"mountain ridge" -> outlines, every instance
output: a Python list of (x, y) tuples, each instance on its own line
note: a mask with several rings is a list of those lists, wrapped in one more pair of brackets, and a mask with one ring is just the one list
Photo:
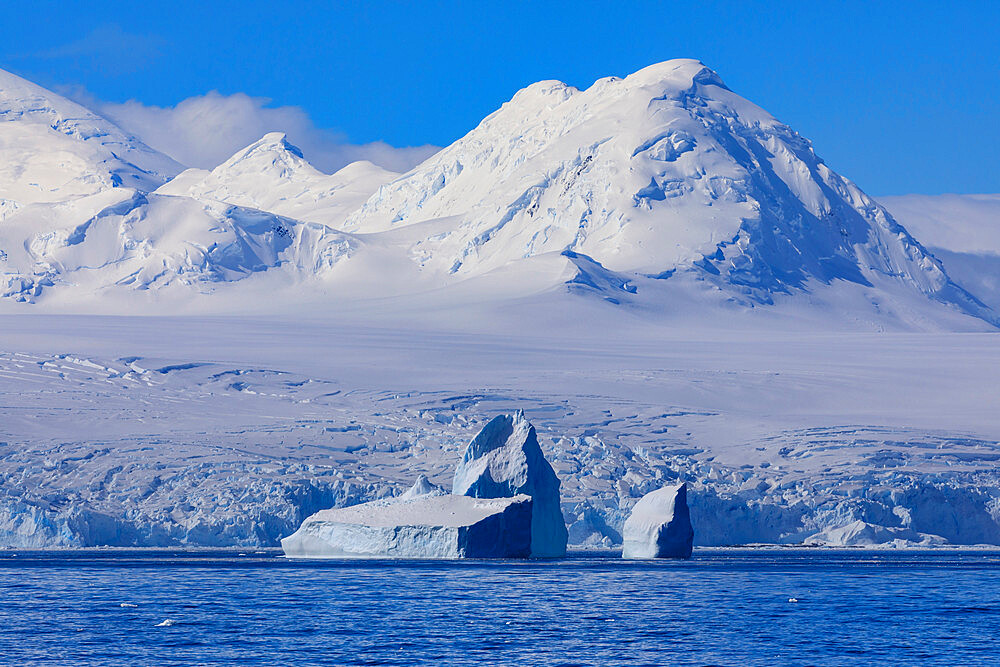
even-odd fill
[[(160, 292), (192, 283), (181, 276), (192, 261), (220, 292), (254, 272), (254, 290), (296, 282), (305, 303), (327, 293), (334, 301), (430, 293), (442, 304), (459, 285), (482, 285), (489, 299), (509, 302), (529, 293), (576, 294), (654, 313), (675, 301), (731, 302), (737, 311), (797, 301), (809, 309), (838, 301), (866, 320), (946, 321), (941, 306), (998, 326), (996, 313), (950, 278), (941, 263), (869, 196), (827, 167), (808, 140), (726, 86), (719, 75), (698, 60), (678, 59), (652, 65), (623, 78), (607, 77), (582, 90), (554, 80), (528, 85), (459, 140), (401, 176), (366, 163), (354, 163), (329, 176), (314, 168), (282, 133), (269, 133), (212, 170), (186, 170), (170, 179), (144, 170), (131, 189), (145, 196), (128, 212), (100, 213), (101, 224), (91, 224), (97, 203), (130, 189), (97, 154), (79, 174), (98, 176), (86, 187), (58, 193), (58, 203), (7, 198), (9, 182), (0, 177), (0, 213), (8, 223), (0, 229), (0, 266), (7, 296), (42, 304), (53, 291), (99, 295), (141, 287), (142, 299), (154, 308)], [(6, 107), (43, 110), (3, 116), (0, 132), (50, 136), (49, 115), (81, 116), (140, 157), (157, 154), (75, 103), (25, 82), (7, 86)], [(95, 137), (71, 132), (60, 139), (77, 149)], [(130, 275), (157, 276), (157, 280), (129, 281), (120, 272), (127, 263)], [(239, 259), (220, 260), (220, 247), (238, 249)], [(21, 89), (27, 100), (10, 100)], [(97, 266), (83, 256), (104, 258)], [(240, 299), (259, 300), (248, 291)]]

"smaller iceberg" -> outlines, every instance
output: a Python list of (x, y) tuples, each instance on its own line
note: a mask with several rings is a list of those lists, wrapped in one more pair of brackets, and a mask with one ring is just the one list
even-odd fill
[(690, 558), (692, 553), (693, 534), (686, 494), (686, 484), (672, 485), (646, 494), (637, 502), (623, 527), (623, 558), (634, 559), (667, 558)]
[(949, 543), (942, 537), (931, 534), (921, 533), (905, 527), (886, 527), (857, 520), (844, 526), (829, 528), (807, 538), (803, 543), (810, 546), (846, 547), (867, 546), (916, 547), (939, 546)]

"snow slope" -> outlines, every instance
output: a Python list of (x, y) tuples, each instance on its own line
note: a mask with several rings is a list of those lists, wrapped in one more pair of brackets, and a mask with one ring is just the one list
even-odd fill
[(911, 195), (879, 198), (881, 202), (892, 211), (894, 216), (922, 240), (955, 280), (995, 311), (1000, 311), (1000, 195)]
[[(21, 207), (0, 225), (0, 296), (31, 303), (51, 291), (72, 303), (88, 298), (98, 299), (120, 289), (143, 291), (182, 287), (191, 288), (195, 295), (211, 293), (218, 285), (231, 283), (261, 272), (278, 269), (287, 277), (312, 277), (320, 275), (359, 247), (353, 238), (321, 225), (301, 222), (262, 211), (215, 202), (152, 194), (119, 187), (64, 202), (58, 206), (35, 204)], [(186, 299), (192, 292), (186, 288), (178, 298)]]
[(80, 196), (92, 195), (112, 187), (127, 187), (147, 191), (154, 189), (182, 170), (182, 166), (166, 156), (153, 150), (106, 119), (79, 105), (8, 72), (0, 70), (0, 221), (13, 206), (45, 202), (59, 202)]

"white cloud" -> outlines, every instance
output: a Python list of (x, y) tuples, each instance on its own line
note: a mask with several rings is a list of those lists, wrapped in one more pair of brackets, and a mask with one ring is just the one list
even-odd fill
[(210, 169), (223, 162), (240, 149), (254, 142), (266, 133), (277, 131), (286, 133), (289, 141), (300, 148), (306, 158), (320, 170), (330, 173), (353, 161), (365, 159), (394, 171), (407, 171), (439, 149), (431, 145), (397, 148), (383, 142), (350, 145), (339, 133), (317, 127), (302, 108), (291, 106), (271, 107), (269, 99), (249, 96), (242, 93), (224, 95), (214, 91), (184, 100), (173, 107), (149, 106), (135, 100), (122, 103), (111, 103), (100, 101), (77, 87), (62, 92), (108, 118), (155, 149), (165, 153), (186, 166)]

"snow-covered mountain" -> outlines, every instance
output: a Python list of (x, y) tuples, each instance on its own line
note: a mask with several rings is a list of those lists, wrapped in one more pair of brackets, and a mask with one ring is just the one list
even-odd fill
[(211, 171), (187, 170), (165, 183), (177, 166), (82, 107), (8, 74), (0, 92), (6, 120), (0, 126), (14, 170), (0, 177), (0, 263), (2, 294), (18, 300), (108, 310), (102, 299), (111, 293), (137, 298), (159, 312), (198, 294), (229, 292), (229, 284), (254, 274), (253, 291), (225, 297), (226, 308), (261, 302), (260, 293), (292, 283), (303, 301), (427, 296), (438, 304), (509, 303), (540, 295), (565, 300), (567, 293), (636, 308), (656, 318), (667, 312), (697, 319), (721, 310), (746, 312), (775, 303), (798, 316), (858, 322), (861, 327), (978, 328), (998, 322), (995, 313), (951, 279), (939, 261), (872, 199), (824, 165), (804, 138), (725, 86), (718, 75), (696, 60), (671, 60), (621, 78), (602, 79), (583, 91), (552, 80), (528, 86), (464, 137), (401, 177), (362, 161), (329, 176), (318, 171), (279, 133), (270, 133)]
[[(367, 163), (346, 166), (339, 176), (324, 176), (309, 165), (282, 137), (269, 135), (210, 173), (197, 198), (155, 192), (183, 167), (120, 130), (113, 123), (60, 96), (0, 70), (0, 297), (32, 303), (44, 298), (77, 307), (81, 299), (102, 300), (116, 292), (147, 292), (169, 287), (182, 302), (186, 296), (212, 293), (218, 287), (273, 269), (267, 281), (316, 276), (351, 252), (351, 236), (264, 209), (302, 209), (309, 204), (294, 201), (296, 192), (313, 204), (310, 211), (355, 207), (392, 174)], [(169, 183), (176, 191), (197, 172), (188, 169)]]
[(351, 163), (332, 175), (323, 174), (306, 161), (298, 148), (290, 144), (282, 133), (269, 133), (257, 142), (238, 152), (228, 160), (211, 171), (192, 169), (185, 171), (158, 190), (159, 194), (179, 195), (226, 202), (246, 207), (254, 208), (305, 221), (322, 223), (339, 228), (347, 216), (362, 205), (377, 188), (395, 178), (398, 174), (365, 161)]
[(949, 279), (940, 264), (884, 210), (848, 180), (831, 171), (814, 153), (808, 141), (758, 107), (729, 90), (715, 72), (696, 60), (673, 60), (648, 67), (625, 78), (605, 78), (582, 91), (557, 81), (542, 81), (523, 90), (469, 134), (380, 191), (346, 221), (345, 230), (359, 233), (390, 230), (434, 219), (451, 219), (447, 228), (415, 243), (411, 254), (428, 269), (465, 277), (493, 270), (517, 260), (548, 253), (565, 253), (574, 263), (581, 257), (628, 279), (640, 276), (666, 278), (683, 271), (766, 304), (777, 294), (842, 281), (864, 286), (898, 284), (992, 321), (994, 316)]

